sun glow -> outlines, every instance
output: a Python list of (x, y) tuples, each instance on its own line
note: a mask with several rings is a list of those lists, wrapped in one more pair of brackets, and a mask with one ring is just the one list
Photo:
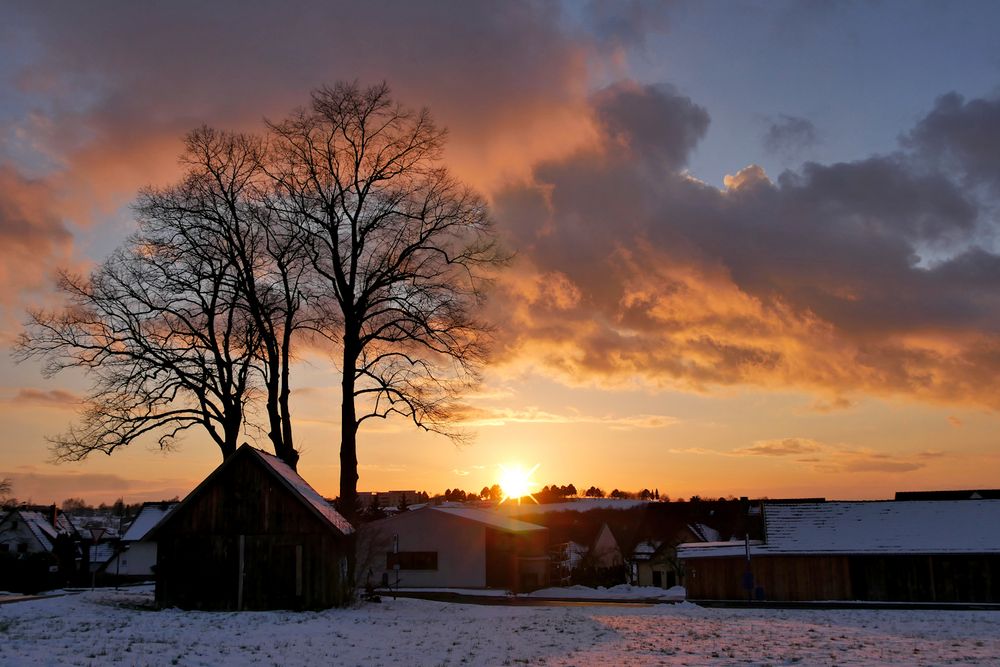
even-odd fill
[(503, 495), (501, 503), (509, 499), (520, 501), (523, 497), (528, 497), (537, 502), (531, 494), (533, 487), (538, 485), (531, 478), (532, 474), (538, 469), (539, 465), (537, 464), (528, 471), (519, 466), (508, 467), (499, 465), (501, 472), (499, 482)]

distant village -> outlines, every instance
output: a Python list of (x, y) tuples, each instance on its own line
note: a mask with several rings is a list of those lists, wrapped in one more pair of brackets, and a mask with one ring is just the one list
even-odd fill
[(7, 497), (0, 519), (0, 590), (29, 593), (68, 587), (101, 587), (155, 581), (157, 605), (204, 609), (326, 608), (356, 598), (421, 591), (500, 591), (513, 596), (537, 590), (584, 586), (600, 591), (623, 585), (664, 592), (679, 599), (753, 602), (827, 600), (975, 603), (1000, 601), (1000, 490), (902, 492), (885, 501), (835, 501), (822, 498), (780, 499), (731, 498), (671, 500), (657, 489), (630, 493), (550, 485), (528, 498), (504, 501), (499, 486), (483, 488), (478, 494), (450, 489), (437, 497), (412, 490), (361, 493), (353, 524), (287, 465), (266, 452), (244, 445), (184, 499), (93, 507), (73, 498), (57, 506), (28, 505)]

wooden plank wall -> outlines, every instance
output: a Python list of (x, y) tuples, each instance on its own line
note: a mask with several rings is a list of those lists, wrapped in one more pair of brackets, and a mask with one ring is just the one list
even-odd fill
[[(159, 532), (158, 542), (156, 598), (159, 604), (186, 608), (215, 609), (242, 609), (276, 609), (325, 608), (337, 604), (341, 593), (341, 559), (346, 553), (347, 545), (279, 482), (257, 464), (245, 457), (232, 465), (207, 489)], [(240, 587), (240, 536), (243, 536), (242, 559), (243, 577)]]
[[(917, 602), (1000, 602), (1000, 555), (953, 555), (758, 556), (751, 561), (755, 587), (762, 586), (765, 599), (780, 601), (850, 600)], [(742, 557), (691, 559), (684, 562), (688, 599), (742, 600), (748, 597), (742, 583), (747, 562)]]

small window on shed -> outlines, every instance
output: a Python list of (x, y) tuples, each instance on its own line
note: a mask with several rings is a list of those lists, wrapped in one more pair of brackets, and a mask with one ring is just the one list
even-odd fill
[(5, 543), (1, 544), (0, 545), (0, 553), (8, 553), (9, 551), (9, 545)]
[(22, 542), (18, 544), (17, 549), (18, 553), (22, 554), (27, 553), (28, 549), (28, 545), (26, 542)]
[(387, 569), (394, 569), (397, 564), (400, 570), (438, 570), (438, 552), (430, 552), (405, 551), (396, 553), (387, 553)]

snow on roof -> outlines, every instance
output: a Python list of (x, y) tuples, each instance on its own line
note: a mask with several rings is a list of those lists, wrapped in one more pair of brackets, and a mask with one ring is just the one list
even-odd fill
[(122, 539), (125, 541), (138, 541), (144, 538), (149, 531), (171, 510), (180, 503), (175, 502), (167, 503), (147, 503), (143, 505), (133, 522), (125, 533)]
[[(901, 554), (1000, 553), (1000, 500), (933, 501), (857, 501), (764, 505), (766, 542), (751, 548), (752, 554)], [(678, 554), (687, 558), (740, 555), (744, 548), (742, 543), (692, 544), (678, 548)]]
[(630, 499), (604, 498), (576, 498), (565, 502), (536, 504), (531, 502), (525, 502), (518, 506), (512, 506), (511, 511), (516, 514), (537, 514), (553, 512), (571, 511), (584, 512), (596, 509), (607, 509), (626, 510), (650, 504), (651, 501)]
[(430, 508), (435, 511), (449, 514), (484, 524), (503, 531), (516, 533), (546, 530), (545, 527), (522, 521), (490, 511), (468, 508), (443, 507), (439, 506)]
[(274, 456), (255, 448), (250, 449), (273, 470), (299, 495), (308, 503), (325, 519), (346, 535), (351, 533), (355, 530), (350, 523), (338, 512), (327, 501), (287, 464)]
[[(680, 559), (690, 558), (746, 556), (746, 545), (744, 541), (720, 541), (718, 542), (696, 542), (677, 545), (677, 554)], [(750, 540), (750, 549), (753, 556), (769, 553), (762, 550), (764, 543), (759, 540)]]
[(54, 545), (57, 534), (56, 530), (40, 512), (28, 510), (20, 510), (19, 513), (23, 521), (43, 548), (50, 550)]
[(691, 531), (705, 542), (716, 542), (721, 541), (721, 535), (718, 531), (704, 524), (698, 523), (688, 525)]

